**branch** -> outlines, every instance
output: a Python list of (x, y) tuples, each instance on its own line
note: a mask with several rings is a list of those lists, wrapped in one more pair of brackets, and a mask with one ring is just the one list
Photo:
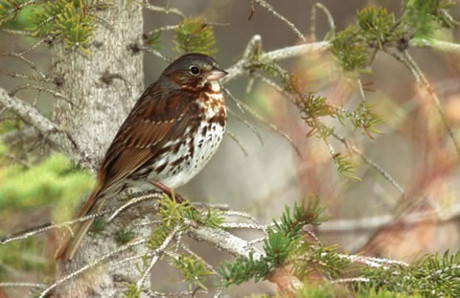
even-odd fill
[(103, 256), (73, 272), (72, 273), (61, 278), (44, 290), (40, 294), (39, 298), (47, 297), (50, 292), (51, 291), (58, 286), (63, 283), (89, 270), (90, 269), (100, 265), (108, 259), (122, 252), (130, 249), (136, 246), (146, 243), (148, 239), (136, 239), (125, 245), (121, 246), (115, 250)]
[[(259, 60), (281, 60), (300, 56), (308, 53), (328, 50), (331, 46), (330, 42), (326, 41), (319, 42), (315, 42), (286, 47), (261, 54)], [(460, 53), (460, 45), (453, 43), (438, 40), (414, 39), (410, 42), (410, 46), (419, 47), (430, 47), (434, 49), (450, 52)], [(228, 75), (221, 80), (224, 83), (234, 79), (243, 73), (247, 70), (248, 56), (243, 54), (243, 57), (231, 67), (227, 69)], [(256, 35), (252, 38), (260, 39), (260, 35)]]
[(416, 47), (426, 47), (445, 52), (451, 52), (459, 54), (460, 52), (460, 44), (444, 41), (432, 39), (416, 38), (415, 38), (410, 41), (410, 45)]
[(272, 5), (267, 2), (263, 0), (252, 0), (255, 2), (272, 14), (273, 14), (273, 16), (279, 19), (287, 25), (304, 43), (306, 40), (306, 38), (294, 24), (285, 17), (275, 10)]
[(163, 244), (154, 251), (156, 252), (152, 258), (150, 263), (146, 270), (143, 273), (141, 277), (136, 284), (136, 287), (140, 289), (143, 287), (144, 282), (159, 259), (162, 253), (170, 243), (179, 230), (180, 230), (181, 226), (176, 226), (172, 232), (167, 236), (163, 242)]
[[(321, 232), (342, 232), (362, 230), (372, 230), (393, 222), (395, 218), (393, 214), (370, 217), (366, 217), (358, 219), (348, 219), (328, 221), (322, 224), (317, 228)], [(418, 212), (409, 214), (400, 220), (402, 223), (411, 225), (416, 224), (427, 219), (433, 218), (435, 215), (439, 222), (446, 222), (460, 218), (460, 204), (451, 206), (446, 210), (435, 212)]]
[[(249, 253), (252, 252), (254, 259), (259, 259), (265, 254), (257, 248), (251, 246), (249, 242), (232, 234), (221, 229), (202, 226), (194, 226), (192, 225), (187, 231), (190, 236), (195, 239), (199, 241), (204, 241), (208, 242), (212, 244), (219, 249), (223, 250), (235, 256), (240, 257), (249, 257)], [(186, 221), (185, 224), (194, 224), (190, 221)]]
[(176, 8), (172, 8), (168, 7), (169, 6), (164, 7), (153, 5), (148, 2), (148, 0), (143, 0), (142, 3), (143, 6), (148, 10), (158, 12), (162, 12), (166, 14), (172, 14), (180, 17), (184, 20), (185, 16), (181, 11)]
[(0, 105), (3, 105), (7, 109), (14, 113), (18, 116), (25, 122), (36, 128), (44, 137), (54, 145), (69, 154), (72, 159), (82, 161), (86, 166), (85, 160), (73, 141), (68, 134), (61, 130), (59, 128), (56, 124), (41, 114), (36, 108), (16, 97), (11, 95), (4, 89), (0, 88)]
[[(308, 53), (324, 51), (330, 48), (330, 43), (326, 41), (319, 42), (309, 43), (293, 46), (283, 48), (264, 53), (260, 55), (259, 60), (281, 60), (300, 56)], [(230, 73), (222, 79), (222, 83), (225, 83), (233, 79), (242, 74), (249, 69), (248, 67), (250, 62), (247, 57), (243, 57), (226, 71)], [(260, 40), (260, 36), (256, 35), (252, 39), (258, 37)]]

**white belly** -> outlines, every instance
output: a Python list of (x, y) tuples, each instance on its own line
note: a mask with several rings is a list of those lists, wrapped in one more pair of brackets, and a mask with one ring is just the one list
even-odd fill
[[(221, 127), (218, 123), (206, 124), (202, 123), (198, 130), (199, 134), (194, 139), (193, 148), (194, 146), (193, 154), (176, 165), (174, 163), (178, 158), (178, 156), (186, 156), (190, 151), (189, 139), (181, 144), (177, 154), (170, 154), (164, 158), (168, 165), (162, 170), (160, 174), (150, 177), (149, 178), (160, 182), (166, 186), (173, 189), (181, 186), (188, 182), (202, 170), (215, 153), (224, 135), (225, 127)], [(201, 133), (206, 125), (207, 126), (205, 135)]]

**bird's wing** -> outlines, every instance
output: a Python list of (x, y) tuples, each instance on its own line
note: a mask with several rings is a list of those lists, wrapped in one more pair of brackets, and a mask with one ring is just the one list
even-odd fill
[(109, 148), (102, 164), (98, 179), (100, 184), (105, 189), (130, 175), (161, 152), (162, 147), (170, 140), (181, 136), (185, 131), (189, 124), (195, 122), (197, 105), (193, 103), (194, 94), (188, 92), (175, 90), (168, 92), (160, 89), (154, 84), (142, 95), (121, 127)]

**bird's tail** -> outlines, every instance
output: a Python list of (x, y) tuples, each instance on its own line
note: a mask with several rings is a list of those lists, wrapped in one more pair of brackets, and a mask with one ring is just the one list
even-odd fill
[[(91, 226), (94, 221), (94, 218), (92, 218), (78, 223), (72, 228), (74, 236), (72, 236), (70, 232), (66, 233), (65, 237), (57, 250), (55, 255), (55, 259), (65, 261), (72, 260), (82, 240)], [(100, 211), (102, 204), (104, 200), (99, 197), (101, 193), (101, 187), (97, 187), (90, 195), (87, 200), (81, 208), (76, 217), (77, 219)]]

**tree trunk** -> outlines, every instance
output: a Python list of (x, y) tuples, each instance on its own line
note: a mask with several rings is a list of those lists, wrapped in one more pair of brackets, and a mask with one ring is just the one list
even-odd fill
[[(89, 49), (92, 54), (86, 55), (77, 50), (66, 49), (62, 44), (54, 45), (54, 64), (57, 78), (62, 78), (61, 92), (67, 95), (71, 102), (59, 101), (55, 110), (55, 119), (61, 129), (65, 130), (83, 154), (82, 160), (75, 161), (85, 167), (95, 170), (119, 127), (126, 117), (130, 109), (143, 90), (143, 54), (132, 50), (132, 45), (140, 42), (143, 29), (142, 9), (135, 1), (120, 0), (99, 12), (93, 40)], [(113, 269), (100, 266), (75, 277), (59, 286), (54, 293), (58, 296), (67, 297), (116, 297), (122, 295), (117, 280), (135, 280), (139, 278), (139, 271), (131, 265)], [(58, 280), (116, 248), (116, 244), (112, 236), (118, 226), (125, 226), (123, 222), (136, 215), (127, 215), (110, 225), (101, 235), (87, 235), (73, 261), (58, 265)], [(113, 199), (112, 207), (120, 203)], [(149, 287), (147, 278), (145, 285)]]
[(84, 162), (89, 162), (90, 167), (95, 169), (109, 145), (115, 134), (143, 89), (143, 55), (141, 51), (132, 51), (132, 45), (140, 42), (143, 29), (142, 9), (135, 1), (125, 0), (119, 0), (99, 13), (98, 23), (94, 32), (94, 38), (90, 49), (91, 55), (86, 55), (77, 50), (68, 50), (60, 43), (54, 47), (54, 62), (57, 78), (62, 78), (61, 91), (68, 96), (72, 105), (63, 100), (58, 102), (55, 112), (56, 122), (69, 134), (85, 157)]

